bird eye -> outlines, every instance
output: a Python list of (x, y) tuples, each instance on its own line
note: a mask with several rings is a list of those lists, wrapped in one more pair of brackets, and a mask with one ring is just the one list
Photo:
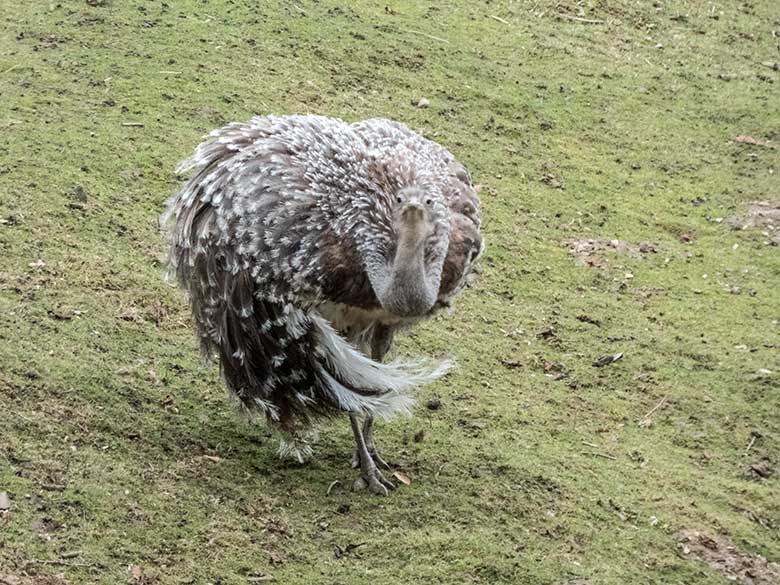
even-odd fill
[(404, 200), (403, 199), (400, 195), (396, 197), (396, 201), (399, 203), (400, 203)]
[(425, 203), (430, 206), (432, 203), (432, 199), (428, 198), (430, 199), (426, 199)]

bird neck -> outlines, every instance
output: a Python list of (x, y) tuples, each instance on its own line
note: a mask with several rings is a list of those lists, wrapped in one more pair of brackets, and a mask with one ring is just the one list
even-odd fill
[(390, 278), (386, 289), (380, 297), (380, 301), (385, 308), (394, 313), (403, 316), (425, 315), (435, 303), (437, 291), (426, 274), (425, 263), (425, 250), (427, 237), (430, 231), (430, 224), (423, 220), (413, 220), (411, 221), (401, 221), (398, 227), (398, 242), (395, 255), (390, 270)]

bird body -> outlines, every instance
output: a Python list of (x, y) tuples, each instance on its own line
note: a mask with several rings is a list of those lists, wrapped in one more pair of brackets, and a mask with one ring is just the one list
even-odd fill
[(189, 295), (204, 354), (218, 357), (227, 387), (251, 413), (259, 413), (288, 436), (289, 451), (300, 459), (309, 452), (302, 435), (317, 419), (342, 412), (387, 418), (410, 408), (408, 389), (441, 376), (449, 364), (380, 362), (397, 329), (412, 325), (446, 307), (465, 284), (474, 262), (482, 251), (478, 201), (467, 172), (448, 151), (396, 122), (377, 119), (352, 124), (320, 116), (265, 116), (215, 130), (179, 168), (193, 173), (179, 193), (169, 200), (163, 219), (170, 227), (170, 272)]

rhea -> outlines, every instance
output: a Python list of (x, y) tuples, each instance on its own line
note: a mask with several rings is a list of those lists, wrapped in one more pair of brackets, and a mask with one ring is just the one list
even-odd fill
[(281, 434), (280, 455), (304, 461), (312, 455), (312, 431), (322, 419), (348, 413), (356, 443), (353, 465), (361, 470), (355, 485), (385, 496), (394, 485), (381, 471), (389, 467), (375, 449), (372, 421), (411, 410), (411, 388), (434, 380), (446, 372), (450, 363), (421, 360), (383, 363), (395, 333), (452, 306), (455, 296), (464, 288), (483, 249), (478, 199), (469, 174), (448, 150), (396, 122), (377, 118), (352, 124), (320, 116), (265, 116), (215, 129), (179, 169), (192, 174), (178, 194), (170, 199), (163, 218), (170, 242), (170, 274), (188, 293), (203, 355), (218, 360), (228, 390), (250, 414), (263, 419)]

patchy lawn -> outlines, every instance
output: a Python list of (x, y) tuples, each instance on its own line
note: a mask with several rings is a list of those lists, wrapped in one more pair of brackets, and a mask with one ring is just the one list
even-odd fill
[[(0, 14), (0, 497), (0, 584), (274, 582), (294, 584), (501, 583), (578, 584), (770, 582), (780, 560), (780, 248), (780, 71), (780, 20), (774, 1), (662, 1), (358, 3), (349, 9), (331, 0), (287, 2), (74, 0), (7, 4)], [(481, 189), (487, 248), (480, 280), (464, 294), (455, 313), (432, 321), (401, 340), (399, 354), (453, 355), (461, 367), (442, 381), (421, 391), (415, 416), (378, 427), (382, 451), (413, 481), (385, 499), (350, 492), (352, 439), (346, 419), (324, 428), (312, 465), (279, 463), (270, 433), (241, 419), (226, 401), (217, 371), (200, 364), (183, 295), (163, 283), (157, 216), (180, 182), (172, 170), (211, 128), (258, 113), (316, 112), (354, 120), (375, 116), (398, 118), (448, 146), (472, 171)]]

